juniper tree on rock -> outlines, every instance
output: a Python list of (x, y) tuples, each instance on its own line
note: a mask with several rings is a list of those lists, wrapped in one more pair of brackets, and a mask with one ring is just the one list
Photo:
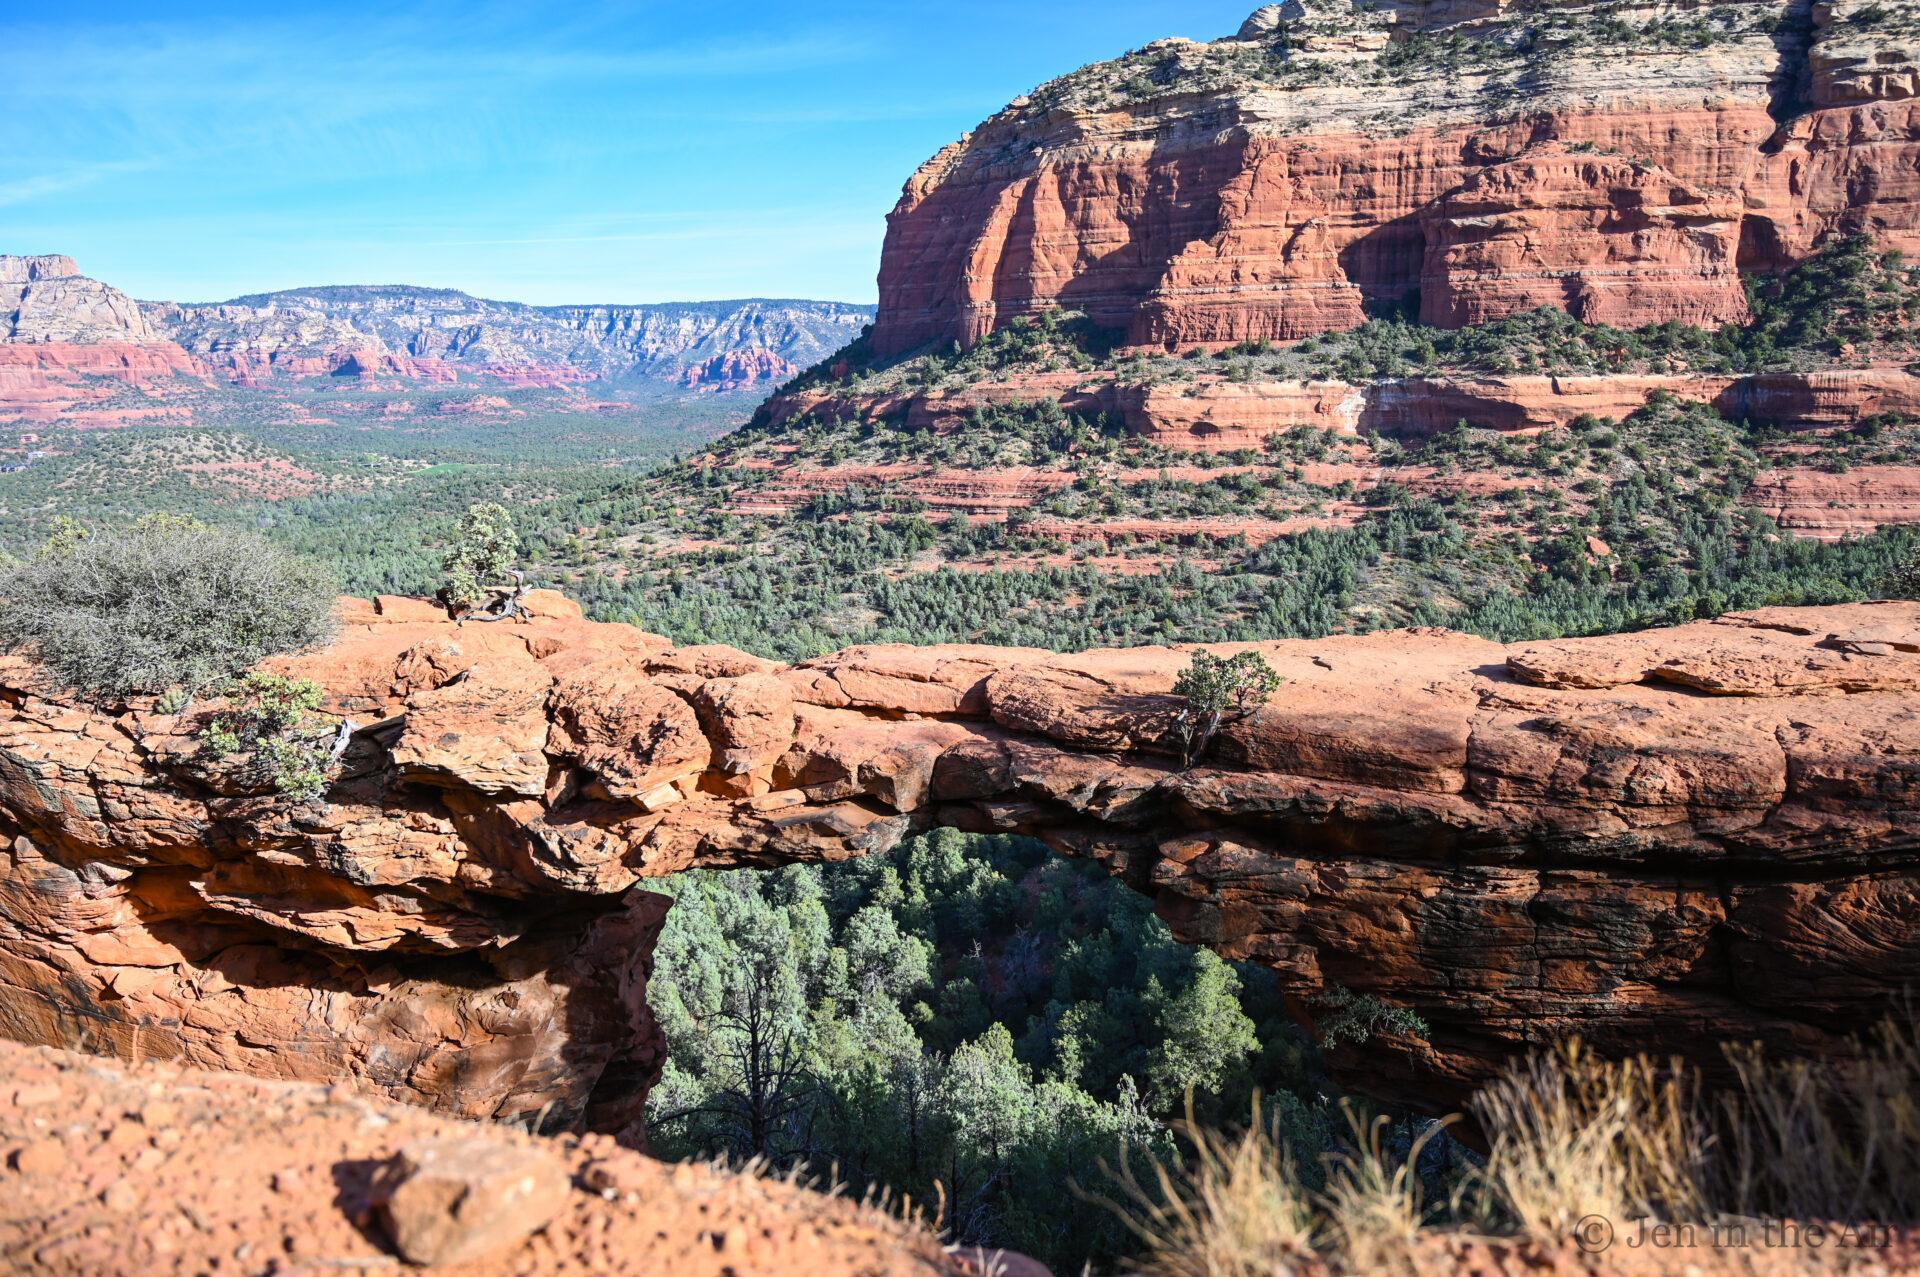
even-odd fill
[[(456, 537), (442, 560), (444, 583), (438, 596), (459, 619), (498, 620), (520, 613), (519, 601), (526, 591), (524, 574), (518, 570), (519, 538), (507, 509), (495, 503), (481, 503), (471, 506), (461, 520)], [(514, 578), (513, 587), (491, 584), (509, 576)], [(488, 596), (505, 592), (495, 605), (488, 605)]]
[(1206, 651), (1195, 652), (1189, 667), (1176, 682), (1173, 693), (1185, 699), (1186, 704), (1175, 716), (1175, 729), (1183, 744), (1182, 767), (1189, 767), (1204, 756), (1223, 721), (1230, 714), (1239, 720), (1263, 706), (1284, 681), (1257, 651), (1247, 650), (1225, 659)]

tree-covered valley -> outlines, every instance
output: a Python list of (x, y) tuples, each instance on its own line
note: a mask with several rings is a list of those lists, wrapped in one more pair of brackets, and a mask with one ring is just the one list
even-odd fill
[[(1115, 1192), (1109, 1171), (1131, 1161), (1138, 1176), (1178, 1157), (1167, 1125), (1187, 1112), (1213, 1126), (1243, 1124), (1256, 1103), (1303, 1148), (1324, 1146), (1341, 1119), (1311, 1038), (1286, 1012), (1269, 971), (1175, 942), (1147, 899), (1107, 878), (1096, 865), (1056, 857), (1035, 841), (938, 830), (885, 853), (842, 864), (678, 875), (665, 883), (675, 902), (657, 953), (652, 997), (671, 1051), (665, 1078), (648, 1098), (649, 1135), (665, 1156), (804, 1161), (862, 1191), (884, 1186), (931, 1207), (941, 1201), (960, 1239), (1035, 1255), (1070, 1273), (1091, 1259), (1100, 1269), (1126, 1255), (1132, 1241), (1116, 1214), (1091, 1198)], [(1366, 1007), (1327, 1014), (1326, 1025), (1361, 1039), (1375, 1026)]]

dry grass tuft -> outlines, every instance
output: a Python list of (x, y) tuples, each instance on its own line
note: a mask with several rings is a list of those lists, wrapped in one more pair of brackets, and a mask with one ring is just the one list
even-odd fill
[(1428, 1215), (1423, 1186), (1416, 1169), (1421, 1152), (1445, 1127), (1436, 1123), (1415, 1140), (1404, 1161), (1385, 1152), (1382, 1137), (1391, 1123), (1384, 1115), (1366, 1122), (1350, 1104), (1344, 1108), (1354, 1138), (1348, 1150), (1328, 1155), (1328, 1188), (1316, 1199), (1323, 1213), (1322, 1233), (1350, 1271), (1373, 1273), (1411, 1273), (1417, 1271), (1415, 1247)]
[(1920, 1216), (1920, 1018), (1911, 1013), (1902, 1021), (1884, 1022), (1856, 1057), (1833, 1060), (1768, 1061), (1757, 1046), (1729, 1048), (1727, 1054), (1739, 1078), (1740, 1087), (1723, 1096), (1717, 1119), (1722, 1141), (1717, 1189), (1721, 1209), (1741, 1216), (1866, 1222), (1910, 1221)]
[(1642, 1216), (1697, 1219), (1703, 1206), (1699, 1187), (1708, 1141), (1700, 1121), (1696, 1082), (1677, 1060), (1662, 1070), (1644, 1058), (1618, 1062), (1600, 1060), (1575, 1040), (1554, 1053), (1538, 1055), (1512, 1067), (1470, 1103), (1493, 1145), (1486, 1172), (1491, 1197), (1527, 1235), (1558, 1240), (1568, 1237), (1577, 1221), (1594, 1214), (1621, 1221)]
[(1311, 1255), (1315, 1222), (1309, 1195), (1301, 1186), (1293, 1154), (1278, 1137), (1278, 1127), (1262, 1124), (1256, 1098), (1253, 1121), (1243, 1134), (1231, 1138), (1193, 1124), (1190, 1095), (1184, 1131), (1194, 1148), (1186, 1183), (1177, 1185), (1165, 1165), (1155, 1164), (1156, 1182), (1150, 1189), (1138, 1183), (1129, 1165), (1123, 1165), (1118, 1177), (1127, 1201), (1124, 1206), (1109, 1202), (1147, 1247), (1140, 1261), (1142, 1271), (1156, 1277), (1266, 1277), (1289, 1272)]
[(1679, 1062), (1601, 1060), (1577, 1042), (1513, 1065), (1470, 1104), (1493, 1144), (1485, 1167), (1455, 1181), (1448, 1201), (1429, 1204), (1417, 1168), (1422, 1148), (1443, 1129), (1436, 1123), (1400, 1158), (1383, 1147), (1389, 1121), (1345, 1108), (1352, 1134), (1343, 1149), (1324, 1155), (1326, 1187), (1315, 1193), (1302, 1184), (1296, 1152), (1257, 1119), (1243, 1135), (1223, 1136), (1186, 1124), (1194, 1155), (1182, 1178), (1161, 1167), (1151, 1189), (1124, 1175), (1123, 1217), (1147, 1245), (1139, 1267), (1153, 1277), (1273, 1277), (1315, 1267), (1353, 1273), (1413, 1273), (1436, 1228), (1519, 1235), (1558, 1249), (1588, 1215), (1621, 1225), (1643, 1219), (1674, 1224), (1791, 1220), (1853, 1225), (1910, 1225), (1920, 1220), (1920, 1017), (1886, 1024), (1856, 1052), (1838, 1059), (1771, 1061), (1755, 1046), (1727, 1049), (1736, 1082), (1709, 1096), (1698, 1074)]
[(1128, 1202), (1121, 1215), (1147, 1245), (1138, 1267), (1151, 1277), (1282, 1277), (1334, 1256), (1346, 1272), (1416, 1273), (1416, 1244), (1430, 1213), (1416, 1167), (1423, 1148), (1445, 1128), (1437, 1122), (1415, 1140), (1405, 1157), (1396, 1156), (1384, 1147), (1390, 1120), (1342, 1104), (1353, 1137), (1347, 1148), (1325, 1155), (1326, 1188), (1317, 1194), (1303, 1185), (1294, 1153), (1279, 1136), (1278, 1123), (1262, 1126), (1256, 1099), (1255, 1120), (1240, 1136), (1227, 1137), (1186, 1122), (1183, 1131), (1194, 1151), (1184, 1182), (1177, 1182), (1165, 1166), (1156, 1166), (1157, 1183), (1146, 1189), (1125, 1170), (1120, 1177)]

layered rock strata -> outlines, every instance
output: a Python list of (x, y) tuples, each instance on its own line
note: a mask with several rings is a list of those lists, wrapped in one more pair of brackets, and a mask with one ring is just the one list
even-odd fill
[[(135, 301), (119, 290), (83, 275), (68, 256), (0, 256), (0, 413), (13, 408), (28, 419), (99, 425), (71, 412), (78, 400), (19, 391), (8, 383), (10, 369), (32, 368), (41, 380), (64, 381), (71, 370), (119, 378), (153, 392), (175, 377), (204, 381), (217, 375), (248, 390), (317, 378), (341, 378), (362, 389), (391, 389), (408, 382), (451, 384), (478, 378), (508, 387), (566, 390), (598, 379), (666, 392), (741, 393), (779, 383), (859, 336), (872, 308), (828, 302), (750, 301), (632, 306), (539, 307), (479, 299), (454, 291), (393, 286), (322, 288), (252, 296), (209, 305)], [(115, 366), (164, 365), (161, 376), (134, 380)]]
[(871, 317), (871, 308), (830, 302), (752, 301), (631, 306), (534, 306), (475, 298), (453, 290), (375, 286), (293, 290), (212, 304), (144, 303), (144, 313), (154, 329), (244, 385), (319, 375), (392, 376), (410, 380), (453, 381), (461, 372), (519, 385), (556, 387), (595, 380), (647, 382), (728, 394), (783, 380), (855, 338)]
[(89, 709), (42, 685), (13, 657), (0, 699), (0, 1033), (23, 1040), (307, 1079), (344, 1078), (441, 1111), (621, 1131), (630, 1139), (661, 1055), (644, 996), (651, 941), (665, 908), (646, 880), (689, 867), (765, 866), (866, 855), (931, 825), (1033, 834), (1150, 892), (1181, 939), (1269, 966), (1307, 1018), (1343, 989), (1419, 1012), (1429, 1037), (1388, 1037), (1333, 1057), (1348, 1082), (1404, 1102), (1448, 1106), (1514, 1052), (1578, 1032), (1604, 1051), (1684, 1052), (1711, 1064), (1720, 1040), (1763, 1040), (1791, 1050), (1836, 1049), (1920, 973), (1920, 604), (1778, 609), (1631, 636), (1507, 647), (1440, 630), (1257, 644), (1288, 682), (1195, 768), (1178, 767), (1172, 686), (1189, 652), (1164, 648), (1070, 654), (978, 647), (861, 647), (787, 668), (726, 648), (679, 648), (627, 626), (589, 624), (556, 596), (536, 595), (531, 623), (457, 628), (412, 601), (352, 602), (332, 648), (274, 663), (324, 686), (328, 711), (356, 724), (326, 801), (297, 805), (249, 781), (245, 760), (208, 758), (195, 736), (214, 706), (173, 718), (149, 704)]
[(1737, 322), (1748, 309), (1735, 270), (1781, 270), (1834, 234), (1870, 230), (1890, 248), (1920, 246), (1912, 157), (1920, 144), (1909, 11), (1861, 2), (1613, 6), (1299, 0), (1213, 44), (1169, 39), (1043, 85), (928, 161), (911, 179), (889, 221), (873, 349), (886, 356), (949, 340), (969, 344), (1020, 315), (1055, 306), (1079, 309), (1142, 346), (1294, 339), (1363, 322), (1369, 306), (1417, 300), (1428, 322), (1456, 325), (1550, 304), (1597, 323)]
[(1789, 429), (1841, 428), (1878, 413), (1920, 414), (1920, 377), (1897, 367), (1750, 374), (1528, 375), (1454, 375), (1350, 383), (1342, 381), (1267, 381), (1240, 383), (1218, 378), (1166, 384), (1131, 383), (1116, 374), (1029, 373), (961, 387), (876, 394), (839, 390), (812, 390), (774, 396), (765, 409), (775, 425), (810, 417), (825, 421), (893, 421), (914, 429), (945, 431), (962, 424), (974, 409), (1054, 399), (1070, 414), (1106, 414), (1136, 437), (1180, 451), (1216, 453), (1263, 446), (1272, 435), (1301, 427), (1347, 435), (1381, 433), (1400, 440), (1421, 440), (1465, 422), (1472, 427), (1518, 434), (1565, 426), (1585, 414), (1619, 420), (1642, 408), (1656, 390), (1712, 405), (1728, 419)]

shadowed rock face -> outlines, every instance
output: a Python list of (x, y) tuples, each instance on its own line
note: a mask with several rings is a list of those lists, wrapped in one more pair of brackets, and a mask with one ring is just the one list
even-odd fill
[(685, 869), (855, 858), (930, 826), (1035, 834), (1152, 894), (1179, 938), (1269, 966), (1308, 1018), (1336, 986), (1419, 1012), (1430, 1040), (1390, 1036), (1332, 1056), (1347, 1083), (1404, 1102), (1447, 1107), (1511, 1053), (1578, 1032), (1604, 1051), (1679, 1052), (1710, 1063), (1725, 1038), (1832, 1049), (1920, 978), (1920, 604), (1775, 609), (1630, 636), (1510, 646), (1433, 629), (1252, 645), (1288, 680), (1265, 709), (1227, 728), (1210, 758), (1182, 773), (1170, 729), (1186, 649), (1081, 652), (965, 647), (860, 647), (787, 668), (725, 648), (682, 648), (627, 626), (588, 623), (559, 596), (535, 593), (532, 622), (458, 628), (414, 600), (343, 601), (343, 632), (330, 649), (273, 663), (324, 685), (328, 710), (361, 724), (325, 803), (301, 806), (244, 785), (234, 764), (201, 756), (194, 735), (214, 705), (175, 719), (144, 705), (77, 707), (11, 657), (0, 676), (0, 1033), (23, 1040), (307, 1079), (353, 1076), (398, 1098), (465, 1115), (583, 1123), (640, 1140), (639, 1105), (661, 1062), (644, 986), (664, 903), (644, 881)]

